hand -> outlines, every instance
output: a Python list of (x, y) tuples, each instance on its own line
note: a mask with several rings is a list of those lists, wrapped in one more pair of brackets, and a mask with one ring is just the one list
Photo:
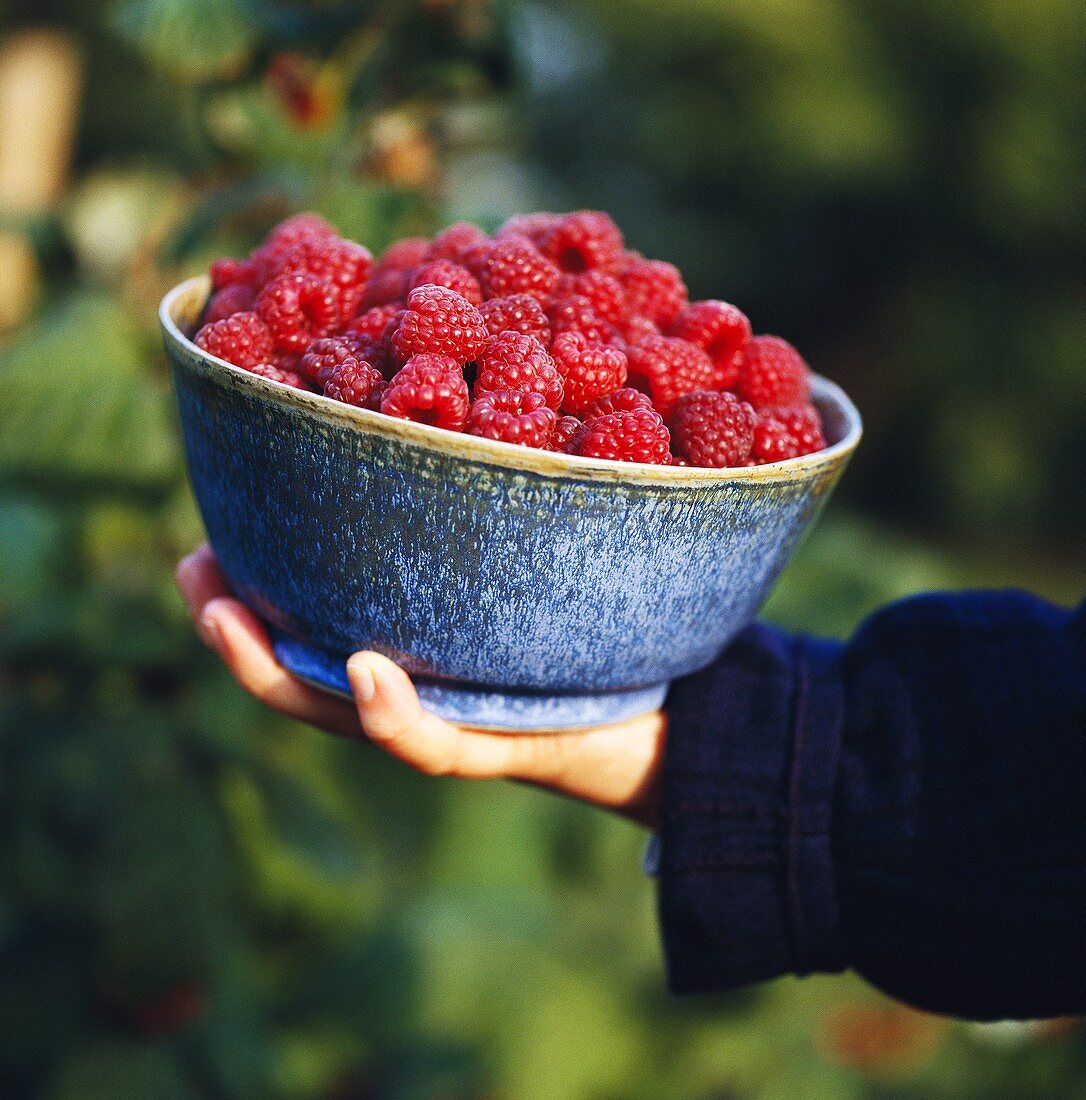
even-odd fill
[(488, 732), (450, 723), (422, 709), (416, 690), (407, 674), (387, 658), (372, 652), (358, 652), (349, 659), (347, 668), (354, 704), (331, 696), (290, 676), (277, 662), (267, 635), (258, 618), (233, 596), (209, 546), (204, 546), (178, 564), (177, 583), (203, 640), (221, 656), (239, 684), (260, 701), (280, 713), (346, 737), (365, 737), (425, 774), (475, 778), (508, 778), (536, 785), (611, 810), (651, 827), (656, 823), (659, 773), (666, 733), (666, 716), (660, 711), (615, 724), (570, 731), (522, 734)]

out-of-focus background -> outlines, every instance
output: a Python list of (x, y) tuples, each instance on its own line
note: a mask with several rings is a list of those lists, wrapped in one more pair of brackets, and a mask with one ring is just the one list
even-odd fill
[(783, 580), (766, 614), (793, 627), (843, 635), (879, 603), (922, 588), (1013, 584), (1076, 603), (1086, 580), (1086, 10), (1073, 0), (610, 0), (593, 4), (472, 0), (8, 0), (0, 17), (0, 1092), (9, 1097), (562, 1098), (1086, 1098), (1086, 1030), (1072, 1021), (979, 1027), (926, 1016), (886, 1001), (852, 977), (783, 982), (724, 997), (680, 1001), (665, 994), (650, 883), (638, 867), (643, 837), (635, 828), (521, 787), (425, 781), (374, 752), (273, 718), (243, 696), (195, 639), (172, 586), (172, 564), (202, 538), (184, 475), (154, 311), (162, 291), (216, 256), (246, 250), (276, 218), (312, 207), (373, 248), (464, 216), (491, 227), (515, 210), (597, 207), (613, 211), (633, 247), (680, 264), (695, 296), (735, 300), (762, 331), (783, 333), (857, 398), (868, 435), (835, 500)]

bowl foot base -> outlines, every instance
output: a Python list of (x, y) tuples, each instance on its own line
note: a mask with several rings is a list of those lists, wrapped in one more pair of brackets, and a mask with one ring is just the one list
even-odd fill
[[(623, 691), (571, 694), (548, 694), (535, 692), (493, 690), (482, 687), (414, 678), (422, 704), (428, 710), (449, 721), (481, 728), (513, 732), (548, 731), (579, 728), (622, 721), (655, 710), (663, 704), (668, 684), (663, 684)], [(350, 698), (345, 659), (273, 630), (272, 635), (276, 656), (282, 666), (296, 676), (323, 690)]]

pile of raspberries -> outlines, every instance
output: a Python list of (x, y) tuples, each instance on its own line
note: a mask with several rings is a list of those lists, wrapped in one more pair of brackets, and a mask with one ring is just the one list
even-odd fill
[(207, 352), (268, 379), (390, 416), (515, 444), (587, 457), (664, 465), (742, 467), (793, 458), (825, 447), (819, 415), (810, 400), (810, 370), (793, 346), (776, 336), (753, 336), (748, 318), (734, 306), (718, 300), (690, 301), (679, 269), (625, 248), (621, 231), (604, 212), (581, 211), (567, 214), (538, 213), (513, 217), (491, 237), (470, 223), (453, 224), (431, 240), (416, 236), (397, 241), (375, 262), (367, 248), (340, 237), (332, 226), (315, 214), (300, 214), (280, 223), (246, 259), (219, 259), (210, 266), (213, 291), (194, 342)]

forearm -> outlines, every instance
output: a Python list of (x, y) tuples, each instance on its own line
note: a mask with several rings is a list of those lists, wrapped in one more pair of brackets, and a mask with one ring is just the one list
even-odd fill
[(660, 906), (671, 981), (678, 991), (721, 988), (783, 974), (854, 967), (889, 992), (929, 1008), (970, 1016), (1037, 1015), (1086, 1010), (1086, 939), (1080, 931), (1086, 896), (1086, 634), (1079, 619), (1024, 596), (991, 594), (912, 600), (881, 612), (846, 646), (795, 638), (760, 627), (747, 634), (713, 667), (676, 685), (670, 700), (671, 732), (662, 785)]

